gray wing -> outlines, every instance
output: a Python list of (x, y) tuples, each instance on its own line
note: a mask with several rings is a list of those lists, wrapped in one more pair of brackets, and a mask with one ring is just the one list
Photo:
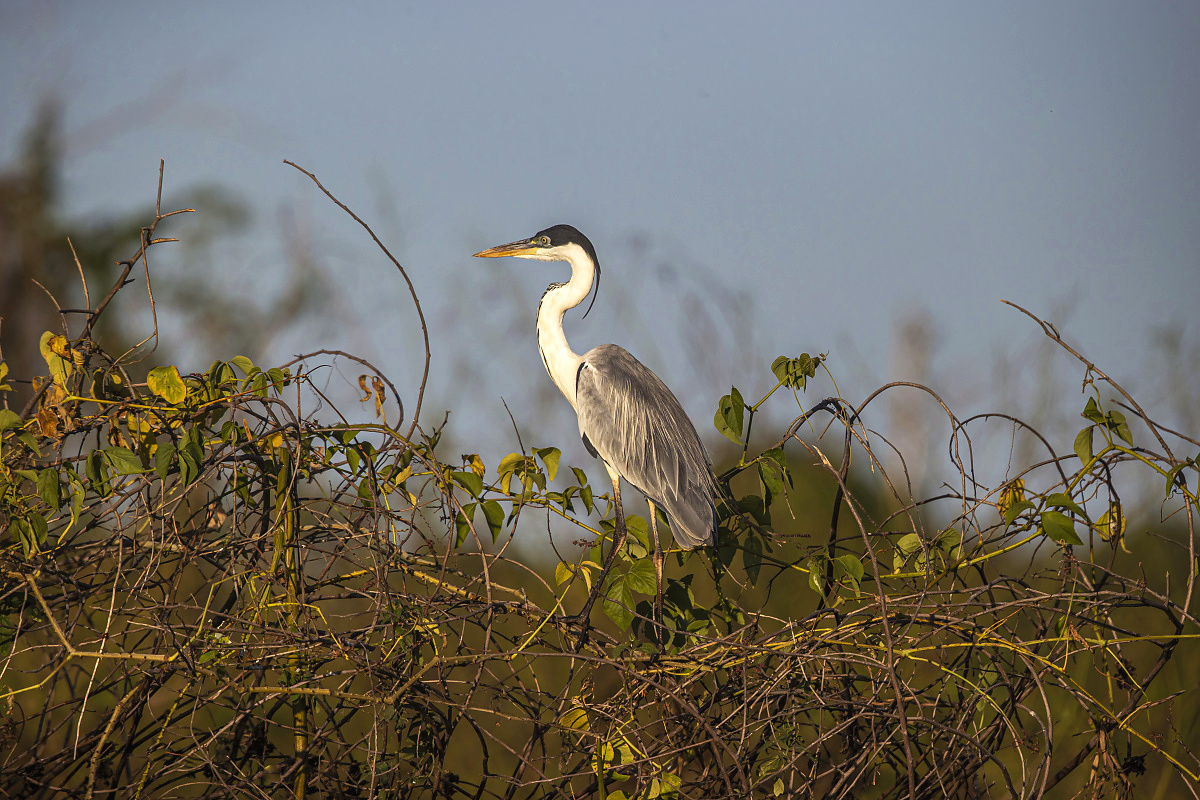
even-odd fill
[(592, 452), (602, 458), (626, 480), (662, 508), (671, 523), (676, 542), (688, 549), (716, 545), (716, 522), (713, 498), (716, 488), (709, 458), (692, 423), (666, 385), (651, 371), (620, 346), (604, 344), (587, 352), (576, 376), (576, 407), (581, 435)]

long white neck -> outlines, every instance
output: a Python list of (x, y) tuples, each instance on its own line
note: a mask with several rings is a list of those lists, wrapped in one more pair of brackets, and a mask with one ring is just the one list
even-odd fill
[(573, 270), (569, 283), (552, 285), (543, 296), (537, 312), (537, 333), (540, 352), (549, 375), (574, 408), (576, 404), (576, 378), (578, 369), (583, 359), (571, 349), (566, 339), (562, 322), (566, 311), (579, 305), (588, 296), (593, 284), (595, 269), (592, 261), (581, 247), (572, 245), (563, 254)]

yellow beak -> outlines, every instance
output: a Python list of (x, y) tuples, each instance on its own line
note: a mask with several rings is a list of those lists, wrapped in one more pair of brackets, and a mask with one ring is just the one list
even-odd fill
[(474, 254), (474, 257), (488, 258), (533, 255), (537, 253), (538, 249), (530, 238), (489, 248)]

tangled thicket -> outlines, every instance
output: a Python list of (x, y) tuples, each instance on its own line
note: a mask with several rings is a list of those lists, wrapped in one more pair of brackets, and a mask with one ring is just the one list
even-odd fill
[[(1065, 446), (1002, 414), (961, 420), (927, 387), (893, 383), (857, 404), (831, 400), (804, 414), (759, 452), (746, 444), (756, 412), (735, 390), (720, 400), (716, 426), (742, 446), (741, 458), (722, 472), (719, 547), (669, 559), (664, 632), (653, 629), (645, 520), (629, 516), (629, 541), (590, 627), (569, 620), (597, 570), (611, 506), (580, 468), (561, 469), (555, 447), (529, 448), (489, 468), (475, 455), (450, 459), (439, 451), (440, 432), (411, 418), (352, 422), (323, 396), (312, 370), (331, 360), (362, 365), (361, 387), (378, 412), (402, 396), (373, 366), (344, 354), (320, 353), (265, 371), (239, 356), (192, 376), (159, 366), (140, 383), (91, 336), (92, 325), (151, 248), (161, 211), (105, 301), (87, 313), (81, 334), (47, 332), (40, 348), (47, 368), (24, 411), (0, 410), (0, 708), (0, 789), (13, 797), (569, 797), (1162, 797), (1197, 792), (1195, 655), (1196, 499), (1198, 441), (1155, 424), (1121, 387), (1037, 321), (1076, 363), (1085, 386), (1081, 432)], [(879, 396), (922, 391), (943, 413), (947, 462), (957, 481), (919, 498), (870, 421)], [(1003, 428), (1012, 440), (1032, 437), (1041, 449), (1038, 458), (993, 480), (974, 462), (973, 441)], [(514, 539), (545, 539), (549, 526), (590, 541), (582, 556), (541, 571), (512, 553)], [(821, 359), (777, 359), (771, 393), (798, 398)], [(1150, 474), (1166, 498), (1145, 514), (1136, 487)]]

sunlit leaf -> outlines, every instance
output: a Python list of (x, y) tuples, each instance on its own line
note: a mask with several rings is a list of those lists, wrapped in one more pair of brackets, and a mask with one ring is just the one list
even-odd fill
[(106, 447), (103, 451), (116, 474), (125, 475), (136, 474), (142, 472), (143, 468), (139, 457), (126, 447)]
[(1074, 441), (1074, 451), (1084, 465), (1089, 464), (1093, 456), (1093, 435), (1094, 429), (1091, 425), (1081, 430), (1077, 435)]
[(586, 708), (581, 706), (574, 706), (566, 711), (562, 716), (559, 721), (562, 726), (572, 729), (585, 731), (589, 729), (589, 723), (588, 714)]
[(483, 489), (483, 482), (481, 477), (473, 471), (452, 471), (451, 475), (454, 481), (465, 489), (474, 497), (479, 497)]
[(164, 366), (151, 369), (147, 376), (147, 387), (154, 393), (173, 405), (181, 404), (186, 396), (186, 387), (177, 368), (173, 366)]
[(1126, 518), (1122, 512), (1120, 502), (1111, 501), (1108, 508), (1096, 522), (1096, 526), (1102, 538), (1108, 541), (1122, 541), (1126, 527)]
[(642, 559), (634, 563), (626, 575), (625, 580), (630, 589), (643, 594), (652, 595), (657, 594), (657, 586), (656, 577), (652, 562), (648, 559)]
[(895, 551), (893, 558), (893, 568), (895, 572), (900, 572), (914, 553), (922, 552), (922, 545), (920, 537), (915, 533), (908, 533), (903, 536), (896, 542)]
[(1010, 524), (1007, 515), (1009, 510), (1015, 504), (1023, 501), (1025, 497), (1024, 482), (1021, 478), (1016, 478), (1005, 485), (1001, 491), (997, 503), (998, 509), (1002, 516), (1006, 517), (1006, 524)]
[(634, 606), (633, 595), (623, 576), (618, 576), (612, 582), (606, 594), (604, 602), (604, 610), (607, 616), (622, 630), (628, 630), (632, 622), (634, 615), (632, 610)]
[(561, 454), (561, 451), (555, 447), (548, 447), (546, 448), (534, 448), (533, 451), (542, 461), (545, 467), (546, 474), (551, 482), (555, 479)]
[(230, 359), (230, 363), (237, 367), (241, 370), (244, 375), (249, 376), (256, 368), (253, 362), (249, 357), (242, 355), (238, 355)]
[[(639, 558), (650, 552), (649, 531), (648, 521), (639, 515), (630, 515), (625, 517), (626, 528), (628, 536), (626, 544), (630, 549), (635, 558)], [(640, 551), (637, 550), (640, 545)]]

